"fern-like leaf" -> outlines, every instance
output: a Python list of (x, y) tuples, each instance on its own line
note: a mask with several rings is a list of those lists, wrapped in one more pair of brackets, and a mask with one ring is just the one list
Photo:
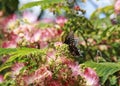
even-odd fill
[(120, 70), (120, 64), (118, 63), (113, 63), (109, 62), (103, 63), (98, 63), (90, 61), (87, 62), (83, 64), (87, 67), (90, 67), (95, 69), (99, 77), (102, 77), (102, 84), (104, 84), (107, 79), (110, 75), (112, 75), (118, 71)]
[(13, 65), (9, 64), (4, 64), (0, 66), (0, 72), (11, 67)]
[(9, 54), (12, 52), (16, 51), (18, 49), (14, 48), (0, 48), (0, 55)]
[(12, 66), (12, 62), (16, 61), (15, 60), (20, 58), (21, 60), (24, 56), (24, 58), (28, 57), (32, 55), (36, 57), (39, 56), (45, 55), (46, 53), (46, 49), (43, 49), (39, 50), (41, 49), (31, 48), (7, 48), (9, 49), (5, 48), (0, 48), (0, 55), (9, 55), (10, 56), (6, 62), (0, 66), (0, 72), (11, 67)]
[(43, 50), (32, 48), (20, 48), (16, 49), (16, 51), (10, 53), (11, 56), (10, 57), (7, 61), (7, 62), (11, 62), (15, 60), (16, 58), (20, 58), (25, 57), (32, 55), (37, 55), (35, 56), (40, 55), (41, 55), (45, 54), (45, 50)]
[(7, 61), (7, 62), (11, 62), (15, 60), (16, 58), (20, 58), (25, 57), (31, 55), (37, 55), (35, 56), (40, 55), (41, 55), (45, 54), (46, 50), (47, 49), (42, 50), (33, 48), (0, 48), (0, 55), (10, 55), (10, 57)]

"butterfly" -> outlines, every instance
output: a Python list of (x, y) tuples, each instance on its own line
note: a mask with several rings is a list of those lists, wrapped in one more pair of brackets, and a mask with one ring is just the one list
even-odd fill
[(81, 56), (80, 51), (77, 47), (77, 44), (74, 37), (74, 33), (75, 32), (71, 31), (69, 33), (65, 38), (65, 39), (64, 43), (67, 44), (68, 44), (70, 53), (74, 56)]

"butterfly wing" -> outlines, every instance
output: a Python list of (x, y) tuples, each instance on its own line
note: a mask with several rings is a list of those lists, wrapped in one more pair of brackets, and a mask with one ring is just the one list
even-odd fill
[(64, 43), (69, 45), (69, 50), (73, 56), (80, 56), (80, 50), (77, 48), (76, 43), (74, 38), (74, 34), (72, 30), (66, 37)]

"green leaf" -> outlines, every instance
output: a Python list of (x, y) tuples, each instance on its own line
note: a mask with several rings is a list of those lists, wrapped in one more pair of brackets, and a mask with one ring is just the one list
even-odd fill
[(17, 50), (16, 48), (0, 48), (0, 55), (1, 55), (7, 54), (13, 52)]
[(37, 56), (41, 56), (46, 54), (46, 49), (43, 49), (39, 50), (41, 49), (29, 48), (7, 48), (9, 49), (5, 48), (0, 48), (0, 55), (7, 55), (5, 54), (9, 55), (10, 55), (10, 56), (6, 62), (0, 66), (0, 73), (3, 69), (4, 70), (11, 67), (13, 61), (14, 61), (18, 58), (23, 58), (24, 56), (24, 58), (28, 57), (32, 55), (36, 57)]
[(40, 6), (40, 5), (42, 1), (38, 1), (34, 2), (31, 2), (23, 5), (20, 9), (20, 10), (24, 10), (24, 9), (33, 7), (34, 6)]
[(106, 38), (111, 37), (109, 36), (113, 35), (114, 32), (118, 32), (120, 28), (119, 25), (115, 25), (113, 26), (107, 27), (103, 32), (101, 35), (101, 39), (105, 37)]
[(51, 5), (51, 4), (55, 3), (59, 3), (65, 1), (63, 0), (40, 0), (42, 1), (37, 1), (28, 3), (24, 5), (19, 9), (22, 10), (23, 10), (27, 8), (30, 8), (34, 6), (43, 6), (41, 7), (45, 6), (43, 7), (47, 6), (50, 7)]
[(15, 80), (7, 80), (1, 83), (0, 82), (0, 86), (17, 86), (15, 82)]
[(10, 53), (11, 56), (10, 57), (7, 61), (7, 62), (11, 62), (15, 60), (16, 58), (20, 58), (25, 57), (32, 55), (44, 55), (45, 53), (45, 49), (43, 50), (32, 48), (19, 48), (15, 51)]
[(111, 21), (109, 17), (104, 17), (106, 18), (98, 19), (94, 20), (94, 19), (90, 21), (95, 22), (93, 23), (95, 27), (96, 28), (105, 29), (107, 27), (113, 26), (112, 25)]
[(111, 76), (113, 77), (110, 77), (110, 80), (109, 78), (111, 85), (116, 85), (117, 81), (117, 77), (115, 76)]
[(86, 62), (83, 64), (87, 67), (89, 67), (94, 68), (97, 73), (99, 77), (102, 77), (102, 84), (104, 84), (106, 80), (107, 80), (109, 76), (114, 74), (115, 73), (120, 70), (120, 64), (118, 63), (113, 63), (109, 62), (103, 63), (98, 63), (90, 61)]
[(9, 64), (4, 64), (0, 66), (0, 72), (6, 69), (11, 67), (11, 65)]
[(114, 12), (114, 8), (112, 4), (111, 6), (107, 6), (102, 8), (98, 8), (97, 10), (93, 12), (90, 18), (91, 19), (93, 19), (96, 18), (94, 19), (99, 18), (99, 14), (101, 13), (105, 13), (106, 15), (110, 15)]
[(40, 29), (45, 29), (49, 27), (49, 28), (54, 26), (53, 23), (46, 23), (48, 24), (41, 22), (37, 24), (39, 25), (35, 26)]
[(4, 79), (7, 79), (11, 74), (11, 72), (7, 72), (6, 74), (5, 72)]
[(45, 49), (41, 49), (40, 51), (40, 49), (30, 48), (0, 48), (0, 55), (10, 55), (10, 58), (6, 61), (9, 62), (10, 62), (16, 59), (16, 58), (20, 58), (28, 56), (32, 54), (33, 55), (41, 55), (45, 54), (46, 50), (45, 52)]

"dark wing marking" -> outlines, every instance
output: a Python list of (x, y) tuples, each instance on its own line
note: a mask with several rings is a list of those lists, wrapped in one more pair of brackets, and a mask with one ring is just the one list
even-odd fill
[(72, 30), (66, 37), (64, 43), (69, 45), (69, 50), (73, 56), (80, 56), (80, 50), (77, 48), (76, 43), (74, 38), (74, 34)]

